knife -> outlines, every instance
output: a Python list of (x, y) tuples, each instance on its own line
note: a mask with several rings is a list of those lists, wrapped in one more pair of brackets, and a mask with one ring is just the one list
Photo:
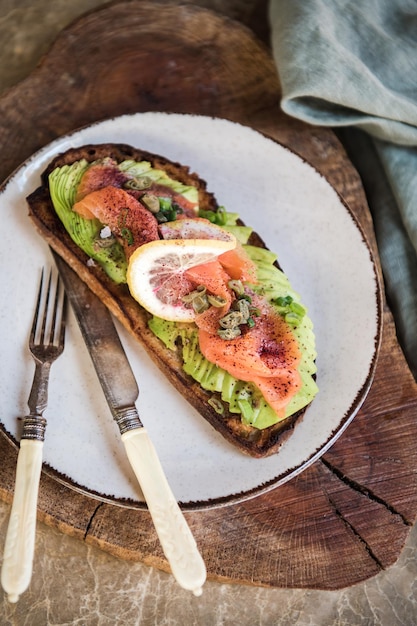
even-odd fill
[(107, 308), (61, 257), (51, 250), (60, 275), (97, 373), (111, 412), (119, 428), (126, 453), (143, 493), (164, 553), (170, 565), (173, 575), (182, 588), (192, 591), (197, 596), (201, 595), (203, 585), (206, 579), (206, 567), (197, 547), (196, 542), (169, 485), (151, 440), (139, 417), (135, 404), (139, 394), (138, 386), (110, 313)]

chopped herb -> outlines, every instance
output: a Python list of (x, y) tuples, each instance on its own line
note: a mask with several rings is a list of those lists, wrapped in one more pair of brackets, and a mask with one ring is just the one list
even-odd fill
[(152, 212), (159, 223), (163, 223), (177, 220), (177, 215), (183, 213), (182, 208), (169, 197), (157, 196), (148, 196), (145, 194), (141, 199), (144, 205)]
[(306, 308), (300, 303), (295, 301), (293, 297), (289, 295), (285, 296), (281, 296), (274, 299), (272, 303), (276, 305), (279, 313), (281, 314), (287, 323), (295, 327), (299, 325), (306, 313)]
[(124, 239), (125, 239), (128, 245), (132, 245), (134, 241), (134, 238), (132, 232), (129, 228), (125, 227), (121, 229), (121, 234), (123, 238)]
[(227, 217), (226, 212), (224, 207), (219, 207), (217, 211), (199, 209), (199, 216), (208, 220), (212, 223), (221, 226), (225, 225), (227, 221)]
[(299, 325), (301, 321), (301, 320), (300, 316), (295, 313), (291, 312), (288, 312), (290, 313), (285, 314), (284, 318), (287, 323), (295, 327)]
[(292, 312), (296, 314), (302, 318), (306, 313), (306, 310), (304, 306), (294, 301), (290, 304), (290, 308)]
[(288, 306), (292, 303), (293, 299), (290, 295), (286, 295), (288, 296), (281, 296), (274, 299), (273, 302), (277, 304), (279, 306), (284, 307)]

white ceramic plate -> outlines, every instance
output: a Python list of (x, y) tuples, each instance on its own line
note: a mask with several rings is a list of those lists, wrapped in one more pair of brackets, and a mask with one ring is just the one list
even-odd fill
[[(296, 290), (300, 292), (316, 327), (319, 394), (279, 453), (263, 460), (245, 457), (214, 431), (165, 380), (141, 348), (119, 326), (120, 334), (141, 389), (137, 407), (154, 443), (176, 498), (187, 507), (214, 506), (252, 496), (286, 481), (313, 463), (339, 437), (357, 412), (371, 385), (381, 330), (378, 282), (370, 252), (354, 219), (333, 188), (315, 169), (284, 147), (246, 127), (223, 120), (197, 116), (156, 113), (147, 113), (121, 117), (92, 125), (57, 140), (34, 155), (8, 180), (1, 193), (2, 236), (0, 249), (1, 277), (0, 336), (2, 371), (0, 378), (0, 401), (2, 426), (13, 439), (19, 436), (18, 416), (25, 416), (34, 367), (26, 346), (41, 267), (53, 263), (49, 250), (27, 217), (26, 196), (39, 185), (41, 172), (56, 153), (86, 143), (123, 142), (161, 154), (188, 165), (207, 181), (208, 187), (230, 211), (235, 211), (263, 237), (268, 247), (279, 253), (279, 260)], [(52, 366), (43, 461), (65, 481), (88, 493), (132, 506), (143, 506), (143, 499), (125, 455), (116, 424), (112, 420), (76, 322), (71, 312), (64, 355)]]

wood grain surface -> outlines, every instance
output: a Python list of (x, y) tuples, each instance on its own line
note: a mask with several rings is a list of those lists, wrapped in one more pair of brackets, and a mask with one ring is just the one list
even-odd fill
[[(62, 32), (35, 72), (0, 98), (0, 179), (4, 179), (33, 152), (64, 133), (95, 121), (127, 113), (146, 111), (164, 111), (202, 114), (222, 117), (256, 128), (290, 147), (316, 167), (342, 195), (358, 219), (377, 258), (372, 222), (358, 175), (332, 131), (306, 125), (285, 116), (279, 109), (280, 89), (276, 69), (267, 47), (242, 25), (204, 9), (178, 2), (116, 2), (81, 18)], [(185, 512), (206, 561), (209, 579), (262, 586), (338, 589), (368, 578), (396, 562), (417, 512), (417, 387), (398, 346), (391, 314), (384, 301), (382, 345), (373, 385), (363, 407), (347, 430), (322, 459), (287, 484), (244, 503), (198, 512)], [(38, 514), (39, 520), (122, 558), (136, 560), (169, 571), (147, 511), (123, 508), (79, 493), (43, 471), (40, 488)], [(0, 496), (9, 503), (12, 499), (17, 448), (2, 432), (0, 436)]]

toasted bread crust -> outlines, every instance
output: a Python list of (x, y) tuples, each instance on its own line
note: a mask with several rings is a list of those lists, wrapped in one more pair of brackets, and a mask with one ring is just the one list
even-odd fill
[[(77, 273), (135, 339), (139, 341), (170, 382), (210, 424), (230, 442), (244, 453), (254, 457), (264, 457), (276, 453), (286, 439), (290, 436), (295, 424), (304, 415), (305, 409), (271, 427), (261, 430), (243, 424), (238, 416), (227, 411), (221, 416), (207, 402), (215, 394), (205, 391), (202, 387), (183, 371), (181, 359), (179, 355), (167, 349), (148, 327), (149, 314), (130, 295), (127, 285), (116, 285), (98, 265), (87, 265), (88, 257), (70, 238), (54, 210), (49, 193), (48, 176), (55, 168), (83, 159), (91, 162), (108, 156), (119, 162), (128, 159), (149, 161), (153, 167), (165, 170), (169, 176), (186, 184), (196, 186), (199, 191), (201, 208), (217, 211), (218, 207), (215, 196), (207, 191), (205, 182), (186, 167), (160, 156), (122, 144), (92, 144), (72, 149), (55, 157), (42, 174), (42, 185), (28, 196), (29, 215), (41, 235), (46, 241)], [(249, 242), (260, 247), (266, 247), (257, 234), (253, 234)]]

